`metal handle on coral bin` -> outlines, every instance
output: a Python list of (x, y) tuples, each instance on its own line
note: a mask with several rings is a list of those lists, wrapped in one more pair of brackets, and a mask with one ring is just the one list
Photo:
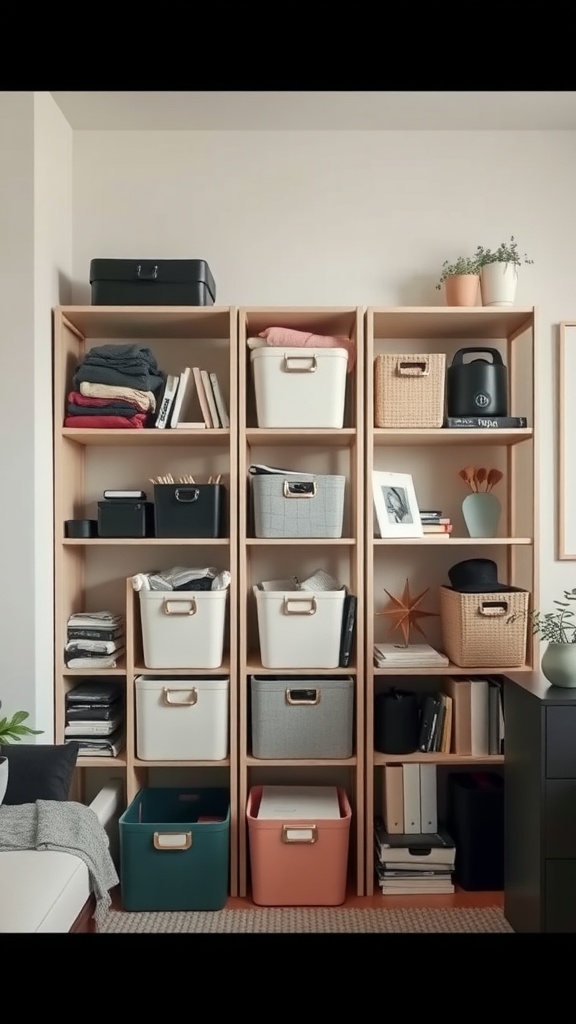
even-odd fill
[[(284, 372), (291, 373), (311, 373), (316, 371), (318, 365), (316, 356), (290, 356), (284, 355)], [(292, 362), (298, 364), (299, 361), (311, 361), (311, 365), (291, 365)]]
[[(316, 613), (317, 609), (316, 597), (302, 599), (290, 598), (284, 597), (283, 613), (287, 615), (312, 615)], [(297, 607), (300, 606), (309, 606), (310, 607)], [(297, 606), (291, 608), (290, 605)]]
[(154, 832), (153, 837), (153, 844), (155, 849), (169, 851), (184, 851), (189, 849), (192, 845), (192, 834), (190, 831), (181, 833), (166, 833)]
[(285, 843), (298, 843), (313, 844), (318, 840), (317, 827), (314, 823), (314, 825), (299, 826), (289, 825), (283, 825), (281, 839)]
[(404, 376), (424, 376), (429, 374), (429, 366), (427, 361), (399, 361), (397, 368), (398, 374)]
[(163, 605), (163, 610), (166, 615), (194, 615), (197, 611), (197, 607), (196, 600), (193, 598), (179, 599), (165, 599)]
[(162, 699), (164, 704), (174, 707), (184, 707), (196, 705), (198, 700), (198, 692), (196, 687), (192, 687), (190, 691), (191, 695), (191, 699), (180, 701), (171, 699), (171, 694), (180, 692), (178, 691), (171, 690), (164, 686), (162, 693)]
[(503, 601), (504, 602), (482, 602), (482, 603), (479, 609), (480, 614), (489, 617), (500, 617), (507, 613), (508, 609), (508, 603)]

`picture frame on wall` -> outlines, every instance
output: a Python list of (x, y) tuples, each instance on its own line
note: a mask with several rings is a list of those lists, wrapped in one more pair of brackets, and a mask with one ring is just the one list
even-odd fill
[(374, 471), (372, 477), (374, 507), (380, 538), (401, 538), (406, 537), (415, 538), (423, 536), (423, 529), (412, 475), (385, 471)]
[(558, 422), (557, 426), (558, 448), (557, 553), (558, 560), (576, 560), (576, 474), (574, 470), (576, 463), (576, 438), (572, 413), (574, 404), (574, 383), (576, 379), (576, 321), (566, 321), (559, 324), (558, 375)]

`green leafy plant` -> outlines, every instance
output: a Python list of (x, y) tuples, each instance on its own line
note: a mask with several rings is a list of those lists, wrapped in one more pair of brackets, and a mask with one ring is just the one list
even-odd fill
[(524, 264), (534, 264), (533, 260), (528, 258), (527, 254), (520, 254), (514, 236), (510, 236), (510, 241), (501, 243), (496, 250), (486, 249), (482, 246), (478, 246), (474, 257), (480, 271), (483, 266), (494, 263), (511, 263), (518, 267)]
[[(555, 599), (553, 603), (556, 607), (556, 611), (543, 614), (539, 611), (535, 610), (527, 613), (531, 621), (533, 634), (540, 634), (541, 639), (550, 643), (563, 644), (576, 644), (576, 624), (574, 620), (574, 611), (569, 602), (576, 602), (576, 588), (563, 592), (564, 600)], [(523, 613), (518, 613), (508, 618), (509, 622), (515, 621)]]
[(464, 275), (478, 275), (480, 267), (476, 256), (474, 257), (459, 257), (454, 262), (444, 261), (439, 282), (436, 286), (436, 290), (440, 290), (443, 283), (448, 277)]
[[(44, 731), (40, 730), (34, 730), (23, 724), (30, 716), (28, 712), (20, 711), (14, 714), (11, 719), (4, 717), (0, 719), (0, 744), (7, 744), (11, 742), (20, 742), (22, 736), (35, 735), (39, 735)], [(3, 706), (0, 700), (0, 708)]]

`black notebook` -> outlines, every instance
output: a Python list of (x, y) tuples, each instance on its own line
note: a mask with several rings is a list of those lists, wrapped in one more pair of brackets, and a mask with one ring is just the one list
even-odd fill
[(356, 618), (357, 600), (356, 596), (348, 593), (345, 598), (343, 609), (341, 639), (340, 645), (339, 662), (339, 667), (348, 667), (350, 663), (353, 651)]

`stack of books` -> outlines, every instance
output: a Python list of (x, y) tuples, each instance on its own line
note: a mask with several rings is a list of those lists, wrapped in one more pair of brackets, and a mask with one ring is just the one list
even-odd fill
[(79, 756), (94, 756), (113, 757), (117, 755), (124, 745), (124, 704), (122, 692), (116, 684), (87, 679), (69, 691), (66, 696), (66, 711), (65, 742), (77, 741), (79, 745)]
[(429, 894), (452, 894), (455, 890), (453, 879), (456, 851), (455, 843), (443, 827), (433, 834), (393, 834), (386, 832), (383, 819), (377, 816), (374, 822), (375, 868), (378, 885), (384, 895)]
[(228, 409), (216, 373), (199, 367), (187, 367), (179, 374), (167, 374), (162, 396), (159, 403), (154, 426), (161, 429), (172, 428), (196, 429), (201, 428), (228, 428), (230, 424)]
[(442, 510), (420, 510), (420, 517), (424, 535), (433, 535), (437, 536), (441, 539), (449, 540), (453, 525), (449, 517), (443, 516)]
[(445, 667), (449, 665), (449, 658), (426, 643), (405, 645), (396, 643), (374, 643), (374, 666), (381, 668), (392, 668)]

